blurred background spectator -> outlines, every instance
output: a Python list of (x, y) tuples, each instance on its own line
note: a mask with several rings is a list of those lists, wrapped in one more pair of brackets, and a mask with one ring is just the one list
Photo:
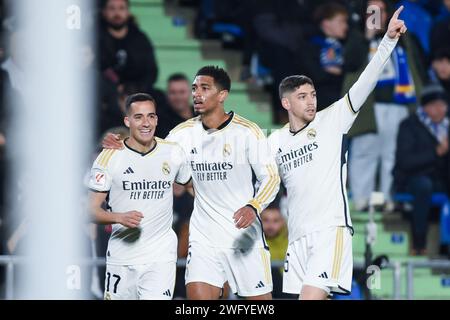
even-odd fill
[[(393, 205), (391, 192), (392, 184), (392, 171), (395, 160), (396, 140), (399, 124), (415, 106), (416, 96), (420, 91), (422, 84), (426, 79), (425, 59), (414, 35), (407, 33), (399, 42), (390, 59), (386, 65), (376, 87), (366, 101), (349, 133), (352, 138), (349, 165), (349, 181), (354, 204), (356, 210), (367, 210), (370, 194), (376, 190), (377, 172), (379, 172), (379, 189), (384, 195), (385, 201), (385, 209), (389, 211), (393, 210)], [(375, 51), (384, 34), (387, 22), (393, 12), (390, 3), (384, 0), (372, 0), (367, 3), (368, 7), (375, 6), (381, 11), (381, 25), (379, 29), (368, 20), (364, 31), (353, 30), (346, 43), (347, 71), (343, 93), (347, 92), (364, 68)], [(370, 16), (366, 18), (374, 21)]]
[(171, 129), (194, 116), (194, 111), (192, 103), (191, 87), (191, 83), (188, 79), (187, 76), (181, 73), (177, 73), (169, 76), (167, 83), (167, 108), (160, 108), (157, 110), (159, 119), (158, 122), (158, 126), (156, 131), (156, 135), (163, 138), (167, 136)]
[(344, 53), (343, 42), (346, 38), (348, 29), (348, 22), (349, 14), (347, 8), (343, 5), (338, 3), (330, 2), (320, 6), (315, 10), (314, 19), (319, 28), (305, 43), (304, 52), (302, 61), (304, 72), (313, 80), (315, 88), (317, 92), (317, 101), (318, 111), (331, 105), (340, 98), (344, 74)]
[(448, 194), (449, 180), (448, 134), (449, 130), (449, 119), (447, 115), (448, 107), (445, 92), (438, 85), (432, 85), (424, 88), (420, 100), (420, 106), (415, 113), (411, 115), (401, 123), (397, 140), (396, 160), (394, 173), (396, 190), (398, 192), (407, 191), (413, 195), (411, 218), (412, 239), (411, 250), (411, 255), (426, 255), (426, 242), (431, 205), (432, 192), (443, 192)]
[(433, 59), (431, 63), (432, 69), (432, 74), (435, 81), (443, 87), (446, 92), (448, 98), (450, 95), (450, 43), (448, 47), (444, 47), (437, 50), (434, 54)]
[(158, 75), (158, 69), (154, 53), (153, 45), (150, 40), (139, 28), (129, 12), (129, 0), (105, 0), (102, 5), (99, 34), (100, 69), (109, 80), (118, 85), (122, 85), (132, 83), (147, 91), (153, 87)]
[[(268, 245), (270, 249), (271, 259), (273, 261), (285, 261), (286, 252), (288, 245), (288, 234), (286, 222), (278, 206), (277, 201), (275, 201), (261, 213), (261, 217), (265, 236)], [(282, 292), (282, 280), (284, 267), (279, 268), (272, 268), (273, 285), (274, 285), (272, 294), (274, 299), (286, 298), (290, 298), (293, 296)]]

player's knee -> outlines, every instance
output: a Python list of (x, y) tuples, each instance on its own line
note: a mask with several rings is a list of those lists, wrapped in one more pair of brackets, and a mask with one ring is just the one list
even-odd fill
[(221, 292), (221, 288), (215, 287), (205, 283), (197, 282), (191, 282), (186, 285), (186, 289), (187, 297), (190, 300), (215, 300), (219, 299)]
[(270, 292), (262, 295), (248, 297), (245, 299), (250, 300), (272, 300), (272, 293)]
[(310, 286), (303, 286), (300, 296), (300, 300), (326, 300), (328, 296), (328, 292), (322, 289), (316, 287)]

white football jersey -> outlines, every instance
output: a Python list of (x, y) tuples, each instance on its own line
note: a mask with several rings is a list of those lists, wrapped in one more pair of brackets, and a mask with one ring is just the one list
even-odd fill
[(141, 212), (144, 216), (138, 228), (127, 228), (120, 224), (113, 224), (111, 236), (108, 243), (107, 258), (108, 264), (125, 265), (132, 265), (145, 264), (157, 261), (176, 261), (177, 237), (172, 229), (173, 213), (173, 182), (185, 184), (191, 179), (190, 171), (185, 154), (181, 147), (175, 143), (156, 138), (156, 145), (152, 150), (144, 154), (134, 150), (127, 146), (125, 140), (125, 148), (121, 150), (104, 149), (97, 158), (92, 168), (89, 183), (90, 189), (96, 192), (108, 192), (108, 209), (112, 212), (121, 213), (134, 210)]
[(280, 176), (287, 190), (288, 208), (288, 226), (290, 243), (309, 233), (333, 226), (346, 226), (351, 227), (351, 223), (347, 200), (345, 183), (347, 174), (347, 146), (345, 136), (356, 116), (348, 104), (346, 95), (345, 97), (329, 107), (317, 113), (315, 119), (302, 129), (295, 133), (290, 132), (289, 125), (272, 133), (269, 138), (272, 151), (276, 156)]
[[(197, 241), (211, 246), (225, 248), (239, 248), (262, 247), (266, 246), (259, 213), (274, 199), (279, 189), (280, 181), (275, 162), (269, 151), (266, 137), (258, 126), (230, 111), (231, 118), (215, 131), (207, 130), (202, 123), (200, 117), (193, 118), (179, 125), (172, 130), (166, 139), (176, 142), (182, 146), (188, 158), (192, 173), (192, 179), (195, 192), (194, 208), (190, 222), (190, 241)], [(235, 225), (233, 216), (236, 211), (248, 204), (255, 208), (258, 214), (254, 223), (245, 229), (238, 229)]]
[(292, 243), (304, 235), (333, 226), (347, 226), (353, 232), (346, 192), (347, 164), (347, 147), (346, 134), (353, 124), (358, 112), (370, 93), (375, 87), (381, 73), (389, 59), (398, 39), (391, 39), (385, 35), (375, 54), (358, 79), (353, 85), (345, 96), (327, 108), (317, 113), (315, 119), (300, 130), (294, 133), (290, 132), (289, 124), (271, 134), (269, 141), (272, 153), (276, 158), (281, 178), (287, 190), (289, 242)]

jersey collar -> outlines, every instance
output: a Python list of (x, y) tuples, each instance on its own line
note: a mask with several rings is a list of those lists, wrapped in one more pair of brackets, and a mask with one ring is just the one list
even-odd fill
[(128, 136), (126, 139), (125, 137), (124, 143), (125, 147), (129, 149), (129, 150), (139, 154), (139, 155), (144, 156), (148, 155), (149, 154), (153, 151), (154, 151), (158, 144), (157, 140), (155, 138), (155, 143), (153, 147), (148, 151), (144, 153), (141, 152), (136, 150), (129, 146), (126, 142), (128, 140)]
[(308, 123), (298, 130), (296, 131), (291, 131), (293, 130), (289, 129), (289, 132), (294, 136), (301, 132), (302, 131), (307, 127), (308, 127), (311, 122), (308, 122)]
[(228, 112), (228, 116), (229, 115), (228, 119), (216, 128), (209, 128), (203, 124), (203, 122), (202, 121), (202, 126), (204, 130), (208, 131), (209, 130), (214, 130), (212, 133), (216, 132), (225, 128), (230, 124), (234, 117), (234, 113), (235, 112), (232, 111)]

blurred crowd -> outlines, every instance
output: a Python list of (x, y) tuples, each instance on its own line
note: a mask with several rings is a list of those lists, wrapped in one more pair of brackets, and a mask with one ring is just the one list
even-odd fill
[[(413, 195), (409, 209), (402, 207), (412, 224), (411, 254), (426, 254), (427, 223), (436, 206), (431, 197), (437, 192), (448, 194), (449, 180), (448, 135), (449, 131), (448, 108), (450, 92), (450, 0), (404, 0), (400, 1), (372, 0), (327, 1), (323, 0), (179, 0), (177, 4), (192, 6), (197, 13), (195, 21), (195, 36), (200, 39), (220, 39), (225, 47), (242, 51), (241, 80), (259, 85), (271, 94), (273, 124), (287, 123), (286, 113), (278, 100), (278, 85), (285, 76), (304, 73), (313, 79), (317, 92), (319, 110), (326, 108), (348, 91), (375, 51), (395, 6), (406, 5), (401, 17), (406, 23), (409, 32), (400, 41), (373, 93), (369, 97), (348, 137), (350, 141), (349, 166), (349, 187), (355, 211), (368, 210), (370, 196), (373, 191), (383, 192), (385, 201), (381, 210), (388, 212), (396, 210), (395, 193), (406, 192)], [(164, 138), (173, 127), (194, 116), (191, 97), (191, 75), (184, 75), (183, 70), (168, 77), (165, 90), (155, 88), (159, 67), (152, 41), (140, 28), (130, 12), (130, 3), (126, 0), (98, 0), (96, 10), (91, 16), (98, 17), (96, 43), (79, 48), (85, 64), (95, 74), (98, 94), (93, 113), (95, 117), (95, 139), (99, 142), (97, 152), (101, 151), (100, 141), (107, 131), (127, 135), (123, 122), (125, 97), (137, 92), (148, 92), (156, 99), (158, 118), (157, 136)], [(11, 98), (20, 100), (23, 93), (23, 75), (20, 56), (21, 31), (10, 9), (12, 1), (2, 0), (0, 4), (1, 31), (0, 50), (0, 194), (0, 254), (20, 254), (20, 240), (26, 233), (26, 222), (11, 222), (4, 210), (8, 194), (4, 189), (8, 174), (6, 153), (9, 110), (5, 92), (12, 92)], [(287, 244), (286, 214), (279, 199), (262, 214), (265, 231), (273, 260), (283, 260)], [(174, 187), (174, 228), (179, 236), (179, 258), (187, 256), (189, 220), (194, 199), (183, 187)], [(109, 227), (91, 225), (86, 232), (94, 255), (105, 256)], [(184, 297), (184, 269), (178, 268), (175, 297)], [(280, 286), (282, 273), (274, 269), (274, 297), (283, 297)], [(101, 294), (103, 283), (97, 279), (96, 292)], [(104, 272), (100, 267), (98, 278), (103, 280)], [(5, 279), (1, 271), (0, 284)]]

